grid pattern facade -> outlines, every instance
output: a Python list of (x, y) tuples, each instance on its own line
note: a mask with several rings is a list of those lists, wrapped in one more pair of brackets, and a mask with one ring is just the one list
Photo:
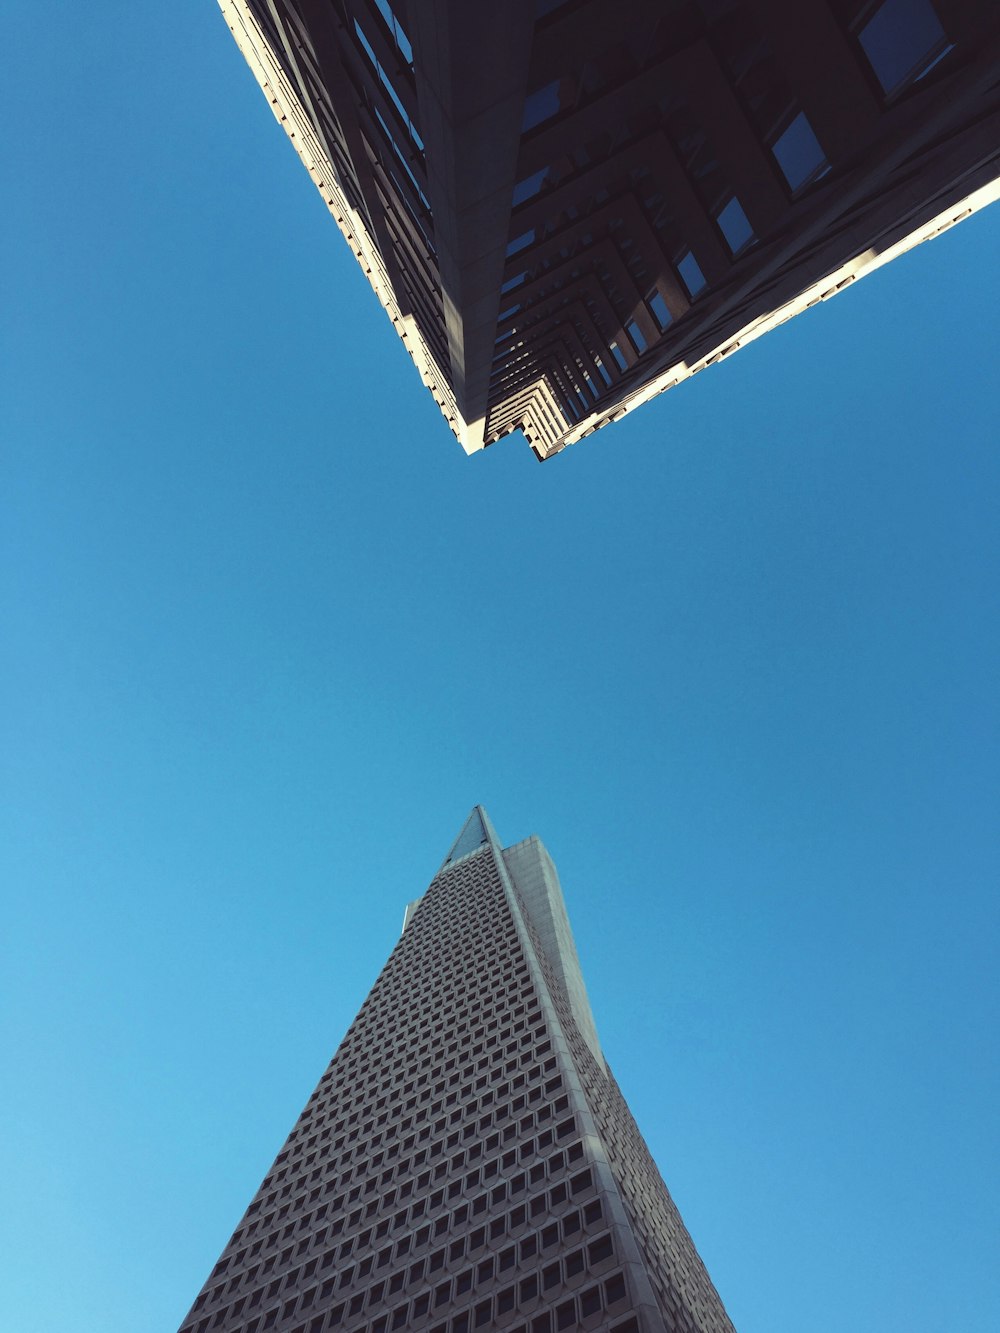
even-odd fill
[(220, 0), (230, 27), (456, 435), (470, 452), (520, 428), (539, 457), (547, 457), (722, 357), (995, 197), (1000, 169), (1000, 11), (994, 0), (620, 0), (512, 0), (498, 7), (451, 0)]
[(464, 1333), (493, 1329), (540, 1333), (580, 1329), (617, 1333), (732, 1333), (732, 1327), (607, 1067), (580, 1033), (574, 1004), (547, 956), (487, 820), (477, 808), (448, 860), (414, 910), (409, 908), (404, 933), (187, 1317), (180, 1333), (328, 1333), (388, 1333), (393, 1330)]

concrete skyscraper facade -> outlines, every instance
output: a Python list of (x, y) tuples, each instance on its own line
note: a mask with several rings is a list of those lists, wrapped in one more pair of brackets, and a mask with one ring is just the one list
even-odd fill
[(994, 0), (581, 0), (509, 0), (500, 6), (449, 0), (219, 0), (237, 42), (457, 438), (470, 453), (520, 428), (540, 459), (549, 456), (737, 349), (996, 197), (1000, 172), (1000, 10)]
[(180, 1333), (391, 1333), (473, 1333), (477, 1330), (547, 1333), (581, 1329), (613, 1333), (732, 1333), (732, 1326), (607, 1065), (595, 1027), (554, 865), (536, 837), (503, 850), (484, 812), (476, 806), (426, 893), (407, 907), (401, 938), (192, 1308)]

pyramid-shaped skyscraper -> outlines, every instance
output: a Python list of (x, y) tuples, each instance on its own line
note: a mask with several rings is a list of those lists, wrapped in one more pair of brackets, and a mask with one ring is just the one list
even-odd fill
[(496, 1329), (519, 1333), (600, 1330), (610, 1333), (733, 1333), (729, 1319), (611, 1074), (601, 1050), (555, 868), (535, 836), (503, 850), (484, 811), (476, 806), (426, 893), (407, 907), (400, 940), (181, 1327), (181, 1333), (389, 1333), (393, 1330), (462, 1333)]

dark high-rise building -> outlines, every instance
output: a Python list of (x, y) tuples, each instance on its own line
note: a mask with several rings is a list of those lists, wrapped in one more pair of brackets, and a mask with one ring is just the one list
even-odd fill
[(182, 1333), (391, 1333), (474, 1333), (478, 1330), (542, 1333), (581, 1329), (604, 1333), (733, 1333), (726, 1313), (605, 1061), (593, 1020), (554, 865), (535, 836), (502, 850), (482, 808), (476, 807), (423, 897), (407, 906), (402, 936), (182, 1326)]
[(995, 198), (1000, 167), (1000, 5), (990, 0), (507, 0), (219, 0), (238, 44), (458, 439), (469, 453), (519, 428), (540, 458), (549, 456), (705, 367)]

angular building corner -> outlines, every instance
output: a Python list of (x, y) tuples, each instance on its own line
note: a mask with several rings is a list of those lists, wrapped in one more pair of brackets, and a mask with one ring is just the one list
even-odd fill
[(602, 1333), (732, 1333), (732, 1326), (601, 1052), (555, 868), (537, 837), (503, 850), (483, 810), (476, 806), (426, 893), (407, 907), (403, 935), (182, 1325), (180, 1333), (391, 1333), (463, 1333), (499, 1329), (527, 1333), (591, 1330)]
[(236, 41), (453, 432), (468, 453), (519, 429), (542, 460), (705, 368), (995, 199), (1000, 191), (1000, 7), (995, 0), (669, 0), (508, 0), (503, 6), (431, 0), (219, 0)]

